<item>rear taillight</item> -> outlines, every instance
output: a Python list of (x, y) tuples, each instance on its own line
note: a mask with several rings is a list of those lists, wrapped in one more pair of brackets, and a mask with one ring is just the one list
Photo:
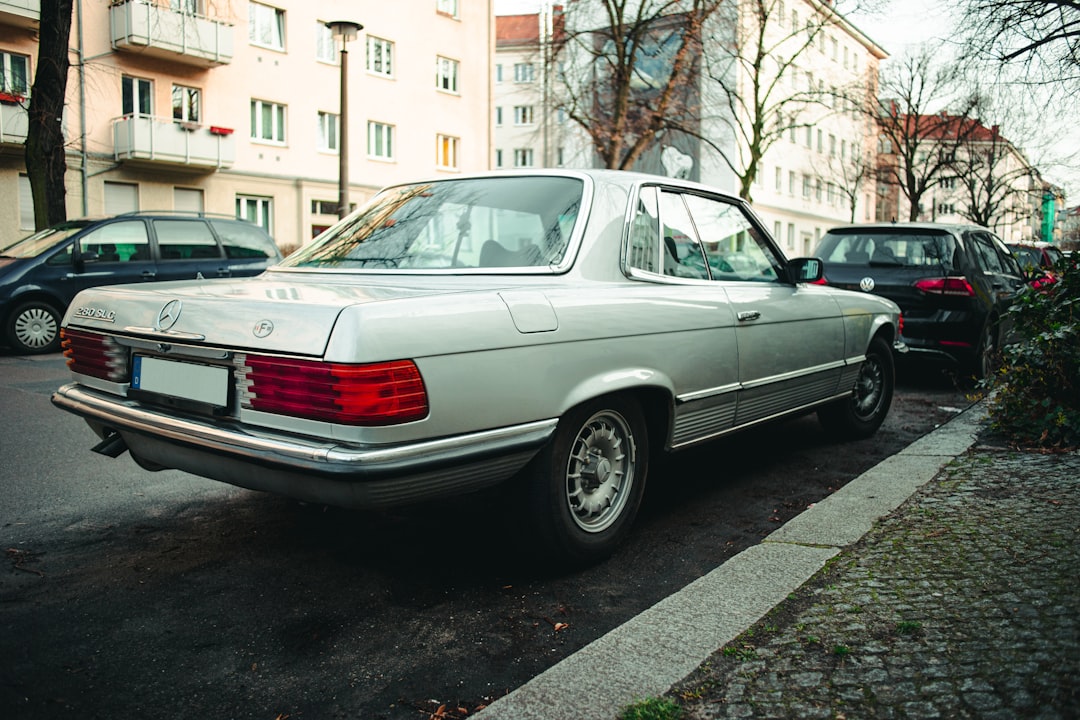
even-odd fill
[(408, 360), (358, 365), (264, 356), (237, 354), (234, 359), (241, 407), (266, 412), (349, 425), (376, 426), (406, 423), (424, 418), (428, 413), (428, 402), (422, 378), (415, 364)]
[(95, 333), (90, 333), (64, 328), (61, 332), (61, 344), (69, 369), (75, 373), (116, 382), (126, 382), (128, 377), (127, 362), (127, 351), (111, 337)]
[(914, 286), (925, 293), (947, 296), (974, 297), (976, 293), (966, 278), (962, 277), (949, 277), (929, 278), (917, 281)]

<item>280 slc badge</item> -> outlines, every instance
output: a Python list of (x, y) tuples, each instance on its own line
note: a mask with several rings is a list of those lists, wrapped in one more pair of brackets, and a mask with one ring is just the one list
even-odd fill
[(97, 320), (111, 323), (115, 321), (115, 311), (85, 306), (75, 308), (75, 317), (85, 319)]

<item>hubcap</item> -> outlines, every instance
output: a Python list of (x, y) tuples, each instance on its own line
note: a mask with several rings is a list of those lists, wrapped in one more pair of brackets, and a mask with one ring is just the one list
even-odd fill
[(566, 497), (573, 518), (578, 527), (590, 533), (600, 532), (608, 528), (618, 519), (626, 505), (634, 478), (636, 451), (632, 432), (624, 417), (613, 411), (603, 411), (594, 415), (583, 425), (573, 443), (567, 465), (566, 478)]
[(860, 417), (867, 418), (873, 415), (882, 399), (884, 388), (884, 372), (880, 364), (872, 357), (868, 357), (862, 366), (854, 388), (854, 402), (856, 414)]
[(57, 322), (51, 313), (44, 309), (35, 307), (27, 310), (18, 316), (14, 325), (16, 339), (26, 347), (32, 349), (42, 349), (54, 341), (57, 335)]

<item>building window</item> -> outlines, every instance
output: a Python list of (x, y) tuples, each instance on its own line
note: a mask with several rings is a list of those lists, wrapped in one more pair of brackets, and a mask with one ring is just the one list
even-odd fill
[(367, 70), (372, 73), (392, 78), (393, 72), (393, 57), (394, 43), (390, 41), (368, 35), (367, 40)]
[(815, 184), (815, 200), (820, 203), (823, 198), (823, 183), (822, 179), (818, 178)]
[(122, 76), (122, 115), (131, 115), (152, 116), (152, 81), (145, 79)]
[(437, 151), (436, 164), (438, 168), (445, 169), (458, 169), (459, 138), (440, 134), (437, 137)]
[(830, 157), (835, 157), (836, 153), (837, 139), (835, 135), (830, 133), (829, 138), (829, 153)]
[(534, 163), (534, 152), (532, 148), (519, 148), (514, 150), (514, 167), (533, 167)]
[(817, 153), (824, 153), (823, 131), (819, 129), (816, 133), (817, 141)]
[(802, 186), (802, 195), (804, 199), (810, 199), (811, 195), (811, 178), (807, 175), (803, 175)]
[(787, 227), (787, 250), (793, 250), (795, 246), (795, 227), (793, 223), (789, 223)]
[(533, 106), (515, 106), (514, 111), (514, 125), (532, 125), (534, 122), (534, 111)]
[(807, 125), (806, 129), (805, 144), (807, 148), (813, 148), (813, 128)]
[(556, 149), (556, 167), (564, 167), (565, 161), (565, 156), (564, 147), (560, 146)]
[(503, 167), (503, 151), (500, 149), (495, 149), (495, 167), (499, 168)]
[(789, 194), (794, 195), (796, 191), (796, 175), (794, 171), (789, 171), (788, 176), (788, 190)]
[(531, 83), (535, 81), (535, 71), (534, 64), (530, 63), (516, 63), (514, 66), (514, 83)]
[(248, 26), (249, 42), (254, 45), (277, 50), (285, 50), (284, 30), (285, 26), (283, 10), (255, 2), (249, 2), (248, 19)]
[(18, 179), (19, 215), (19, 229), (25, 231), (33, 231), (35, 228), (35, 216), (30, 182), (27, 174), (19, 174)]
[(318, 114), (318, 150), (326, 152), (337, 152), (339, 148), (338, 141), (339, 115), (320, 111)]
[(777, 193), (782, 192), (782, 179), (783, 173), (781, 168), (778, 165), (775, 169), (775, 189)]
[(503, 110), (501, 106), (497, 106), (495, 109), (495, 124), (500, 127), (503, 123), (503, 114), (502, 110)]
[(139, 185), (135, 183), (128, 183), (109, 181), (103, 181), (104, 210), (106, 215), (118, 215), (124, 213), (139, 211)]
[(503, 68), (502, 64), (495, 64), (495, 82), (500, 84), (503, 80)]
[(773, 234), (774, 238), (779, 242), (782, 232), (782, 224), (779, 220), (774, 222)]
[(175, 121), (181, 122), (200, 123), (201, 92), (199, 89), (176, 85), (172, 86), (172, 116)]
[(254, 196), (236, 195), (236, 217), (253, 223), (265, 229), (268, 234), (273, 234), (272, 220), (273, 202), (272, 198)]
[(338, 64), (338, 50), (333, 37), (331, 29), (323, 22), (317, 22), (315, 29), (316, 51), (316, 60), (330, 64)]
[(459, 65), (458, 61), (442, 57), (437, 57), (436, 84), (438, 89), (449, 92), (458, 93), (458, 83)]
[(285, 144), (285, 105), (253, 99), (250, 104), (251, 112), (250, 119), (251, 123), (250, 134), (251, 139), (263, 142)]
[(338, 204), (336, 200), (333, 201), (313, 199), (311, 202), (311, 213), (318, 215), (336, 215), (338, 211)]
[(0, 52), (0, 92), (10, 93), (19, 96), (26, 96), (29, 86), (28, 81), (29, 57), (12, 53)]
[(944, 177), (941, 182), (942, 188), (945, 189), (955, 189), (957, 182), (957, 177)]
[(450, 16), (456, 18), (458, 17), (458, 0), (436, 0), (436, 9), (438, 13)]
[(368, 123), (368, 157), (391, 161), (394, 157), (394, 126), (373, 121)]

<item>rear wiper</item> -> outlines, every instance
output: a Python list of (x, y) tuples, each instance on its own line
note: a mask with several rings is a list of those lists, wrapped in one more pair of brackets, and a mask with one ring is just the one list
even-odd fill
[(868, 264), (872, 267), (900, 267), (906, 264), (897, 260), (870, 260)]

